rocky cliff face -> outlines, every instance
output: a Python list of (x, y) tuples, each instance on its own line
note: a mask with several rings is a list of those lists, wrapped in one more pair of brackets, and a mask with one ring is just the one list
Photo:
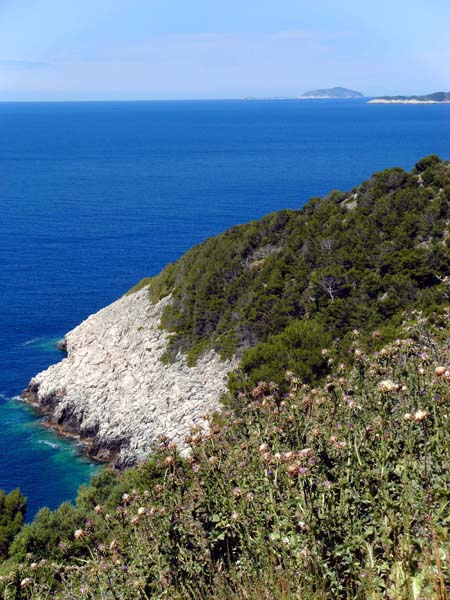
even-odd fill
[(202, 424), (204, 415), (219, 408), (219, 398), (226, 388), (226, 381), (229, 371), (236, 366), (236, 361), (223, 362), (215, 352), (207, 352), (193, 368), (187, 366), (184, 356), (178, 356), (175, 362), (165, 365), (160, 361), (168, 344), (168, 334), (160, 328), (161, 311), (170, 298), (165, 298), (153, 306), (149, 300), (147, 289), (122, 298), (90, 317), (66, 336), (67, 358), (33, 378), (23, 396), (48, 415), (50, 424), (68, 433), (76, 434), (89, 441), (89, 455), (101, 460), (113, 460), (117, 466), (126, 466), (144, 457), (161, 433), (180, 445), (194, 424)]

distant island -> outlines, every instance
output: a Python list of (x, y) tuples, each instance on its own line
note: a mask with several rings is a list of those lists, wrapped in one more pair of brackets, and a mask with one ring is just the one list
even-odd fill
[(298, 97), (301, 99), (345, 99), (364, 98), (364, 95), (360, 92), (341, 87), (333, 87), (335, 88), (323, 89), (318, 89), (306, 92)]
[(367, 103), (376, 104), (431, 104), (450, 103), (450, 92), (437, 92), (431, 94), (419, 96), (420, 95), (410, 96), (385, 96), (372, 99)]

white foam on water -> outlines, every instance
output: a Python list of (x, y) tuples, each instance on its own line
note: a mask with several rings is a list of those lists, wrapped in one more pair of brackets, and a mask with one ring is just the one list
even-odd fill
[(54, 449), (59, 449), (59, 444), (45, 440), (39, 440), (38, 443), (41, 444), (49, 446)]
[(33, 338), (29, 340), (20, 345), (25, 346), (31, 345), (41, 340), (43, 338), (39, 337), (35, 337), (37, 338)]

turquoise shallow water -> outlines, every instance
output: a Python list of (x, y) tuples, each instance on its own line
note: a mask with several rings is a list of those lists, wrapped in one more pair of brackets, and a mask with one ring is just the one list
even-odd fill
[(0, 405), (0, 421), (3, 433), (8, 438), (9, 452), (0, 456), (0, 468), (2, 473), (9, 473), (9, 480), (13, 480), (13, 485), (22, 489), (24, 493), (29, 495), (28, 514), (29, 520), (41, 506), (57, 507), (63, 499), (74, 499), (79, 483), (87, 481), (100, 468), (82, 456), (82, 445), (59, 437), (56, 433), (42, 426), (42, 420), (33, 408), (15, 399), (2, 398)]
[(61, 501), (74, 498), (79, 484), (87, 481), (95, 467), (79, 456), (79, 448), (42, 428), (31, 410), (10, 398), (18, 395), (34, 374), (62, 358), (54, 342), (93, 312), (113, 301), (143, 277), (154, 274), (194, 244), (236, 223), (251, 220), (276, 209), (301, 207), (311, 196), (322, 195), (335, 188), (350, 189), (376, 170), (396, 165), (410, 169), (418, 159), (433, 152), (450, 159), (450, 105), (436, 106), (368, 105), (363, 101), (329, 101), (257, 101), (0, 104), (0, 203), (2, 222), (0, 237), (0, 487), (9, 490), (19, 485), (29, 498), (30, 518), (40, 506), (57, 506)]

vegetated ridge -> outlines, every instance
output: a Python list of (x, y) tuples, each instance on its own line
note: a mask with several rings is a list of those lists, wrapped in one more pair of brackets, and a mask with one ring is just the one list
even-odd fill
[(335, 88), (320, 89), (309, 91), (302, 94), (299, 98), (322, 99), (326, 99), (328, 98), (333, 99), (337, 99), (341, 98), (345, 99), (358, 98), (363, 98), (364, 96), (361, 92), (352, 90), (342, 87), (333, 87)]
[(181, 456), (176, 445), (162, 435), (149, 459), (121, 474), (105, 468), (90, 486), (81, 487), (75, 507), (67, 502), (54, 512), (44, 509), (2, 551), (0, 590), (6, 600), (31, 598), (128, 600), (149, 599), (287, 600), (448, 598), (450, 587), (448, 522), (450, 443), (450, 278), (449, 246), (450, 165), (433, 155), (418, 162), (410, 174), (394, 168), (377, 174), (349, 194), (336, 193), (311, 201), (302, 211), (284, 211), (233, 229), (196, 247), (154, 279), (141, 282), (128, 298), (140, 298), (147, 289), (156, 304), (167, 297), (162, 323), (173, 331), (166, 362), (186, 351), (194, 362), (207, 348), (241, 357), (241, 372), (230, 383), (231, 408), (208, 418), (209, 428), (195, 428), (185, 441), (189, 450)]
[(332, 192), (322, 199), (314, 198), (302, 210), (284, 210), (247, 224), (238, 226), (191, 249), (178, 262), (168, 265), (157, 277), (142, 281), (135, 289), (147, 286), (153, 303), (170, 294), (172, 299), (162, 311), (162, 324), (171, 334), (167, 356), (170, 361), (181, 350), (193, 361), (210, 347), (226, 357), (239, 356), (241, 370), (232, 377), (232, 390), (255, 386), (259, 380), (279, 381), (286, 368), (296, 371), (303, 380), (314, 382), (327, 373), (326, 362), (319, 351), (338, 336), (343, 353), (351, 344), (351, 330), (357, 326), (364, 336), (379, 327), (390, 328), (393, 336), (404, 310), (411, 306), (423, 307), (430, 311), (446, 300), (441, 279), (449, 273), (448, 221), (450, 217), (450, 165), (433, 156), (420, 160), (410, 174), (397, 167), (376, 174), (351, 192)]

